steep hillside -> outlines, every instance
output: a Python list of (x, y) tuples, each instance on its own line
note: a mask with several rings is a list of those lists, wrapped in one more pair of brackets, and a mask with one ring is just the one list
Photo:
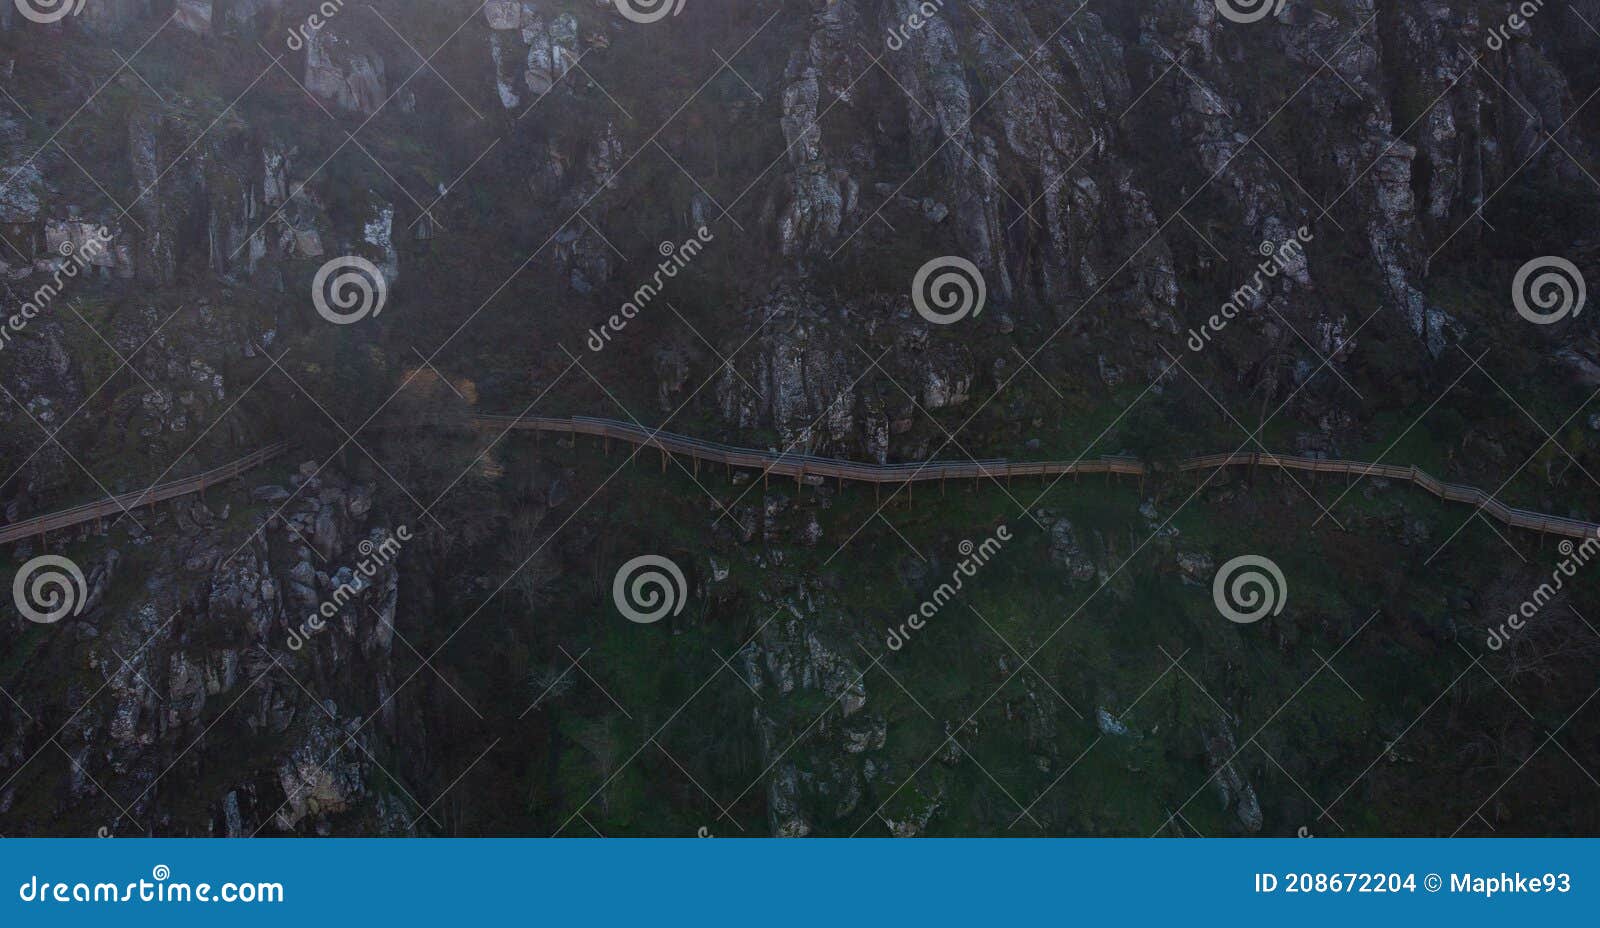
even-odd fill
[[(1539, 513), (1600, 519), (1600, 345), (1584, 282), (1599, 280), (1600, 0), (1525, 5), (1435, 0), (929, 0), (397, 0), (314, 4), (300, 0), (18, 0), (0, 9), (0, 520), (7, 524), (181, 477), (287, 439), (293, 455), (207, 493), (17, 544), (0, 555), (0, 575), (23, 583), (44, 557), (66, 558), (74, 608), (58, 621), (0, 620), (0, 834), (141, 834), (1591, 834), (1600, 833), (1597, 542), (1544, 540), (1386, 480), (1332, 481), (1260, 470), (1183, 475), (1173, 465), (1192, 454), (1271, 451), (1409, 465)], [(873, 490), (704, 469), (637, 450), (470, 426), (482, 414), (608, 417), (731, 444), (881, 463), (1136, 456), (1157, 468), (1147, 481), (1020, 481)], [(1240, 557), (1268, 560), (1278, 613), (1230, 622), (1218, 584)], [(617, 587), (645, 557), (674, 607), (656, 622), (629, 621)]]

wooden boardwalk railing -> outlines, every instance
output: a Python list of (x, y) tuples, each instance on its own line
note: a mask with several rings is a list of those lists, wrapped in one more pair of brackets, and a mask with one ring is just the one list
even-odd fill
[(680, 456), (733, 468), (750, 469), (803, 481), (809, 477), (881, 484), (899, 484), (957, 479), (982, 479), (1073, 474), (1112, 474), (1142, 477), (1148, 473), (1146, 465), (1134, 458), (1110, 457), (1074, 462), (944, 461), (880, 465), (861, 463), (791, 452), (774, 452), (738, 447), (648, 429), (615, 420), (584, 417), (563, 418), (492, 416), (475, 416), (472, 423), (482, 429), (521, 430), (595, 436), (608, 443), (615, 440), (659, 450), (665, 466), (668, 456)]
[[(1100, 474), (1146, 478), (1152, 469), (1139, 459), (1114, 456), (1074, 461), (1013, 462), (1001, 459), (980, 461), (941, 461), (878, 465), (793, 453), (743, 448), (645, 428), (616, 420), (587, 417), (556, 418), (482, 415), (471, 418), (474, 427), (481, 430), (546, 432), (598, 437), (608, 447), (613, 440), (659, 451), (664, 470), (671, 456), (689, 457), (696, 474), (702, 462), (762, 472), (764, 483), (772, 474), (805, 482), (808, 478), (908, 486), (920, 482)], [(1470, 504), (1507, 525), (1539, 533), (1579, 539), (1600, 538), (1600, 524), (1508, 507), (1477, 488), (1445, 483), (1414, 467), (1281, 455), (1257, 452), (1202, 456), (1180, 462), (1179, 471), (1194, 472), (1240, 466), (1409, 481), (1443, 500)], [(289, 443), (278, 443), (214, 470), (156, 487), (0, 527), (0, 543), (11, 543), (197, 492), (247, 472), (286, 452)]]
[(1230, 466), (1269, 467), (1315, 473), (1343, 474), (1352, 477), (1379, 477), (1410, 482), (1443, 500), (1470, 504), (1510, 526), (1536, 532), (1574, 538), (1600, 538), (1600, 524), (1565, 518), (1507, 506), (1480, 489), (1463, 485), (1445, 483), (1416, 467), (1290, 456), (1258, 452), (1197, 457), (1181, 462), (1180, 469), (1184, 471), (1212, 470)]
[(95, 502), (0, 527), (0, 545), (34, 537), (45, 537), (51, 532), (125, 513), (163, 501), (196, 493), (239, 476), (262, 465), (288, 451), (289, 443), (279, 442), (237, 460), (199, 474), (151, 487), (144, 491), (111, 497)]
[[(996, 479), (1017, 477), (1101, 474), (1146, 478), (1151, 468), (1136, 458), (1112, 457), (1067, 462), (953, 461), (876, 465), (791, 453), (768, 452), (720, 444), (649, 429), (616, 420), (585, 417), (560, 418), (542, 417), (477, 416), (473, 421), (478, 428), (592, 435), (608, 443), (613, 439), (660, 450), (664, 469), (669, 455), (681, 455), (705, 461), (803, 480), (812, 477), (895, 485), (952, 479)], [(1445, 483), (1414, 467), (1259, 453), (1202, 456), (1179, 462), (1180, 471), (1215, 470), (1233, 465), (1406, 480), (1447, 501), (1468, 503), (1512, 527), (1572, 538), (1600, 538), (1600, 524), (1565, 518), (1509, 507), (1477, 488)]]

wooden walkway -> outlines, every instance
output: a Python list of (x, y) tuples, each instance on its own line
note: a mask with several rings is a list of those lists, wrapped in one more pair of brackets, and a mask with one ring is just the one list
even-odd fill
[[(831, 480), (898, 486), (953, 480), (1010, 480), (1014, 478), (1098, 475), (1135, 477), (1142, 482), (1153, 470), (1139, 459), (1115, 456), (1075, 461), (1013, 462), (1001, 459), (981, 461), (946, 461), (877, 465), (789, 452), (783, 453), (727, 445), (649, 429), (616, 420), (586, 417), (555, 417), (473, 416), (472, 425), (481, 431), (523, 431), (590, 436), (600, 439), (607, 452), (614, 441), (659, 451), (663, 471), (671, 458), (684, 457), (697, 475), (702, 463), (761, 472), (764, 485), (774, 475), (803, 483)], [(1180, 462), (1180, 472), (1216, 471), (1228, 467), (1268, 468), (1360, 478), (1378, 477), (1412, 483), (1443, 500), (1469, 504), (1506, 525), (1538, 533), (1578, 539), (1600, 538), (1600, 524), (1570, 519), (1509, 507), (1477, 488), (1445, 483), (1414, 467), (1259, 453), (1201, 456)], [(286, 452), (289, 443), (277, 443), (217, 469), (152, 488), (0, 527), (0, 545), (114, 516), (172, 498), (203, 492), (205, 488), (239, 476)]]
[[(773, 474), (803, 481), (808, 477), (905, 486), (914, 483), (966, 479), (974, 480), (1097, 474), (1138, 477), (1142, 483), (1152, 468), (1136, 458), (1112, 457), (1075, 461), (1013, 462), (1005, 460), (934, 462), (876, 465), (791, 453), (768, 452), (720, 444), (652, 430), (616, 420), (584, 417), (569, 418), (478, 416), (473, 421), (478, 428), (501, 430), (511, 429), (596, 436), (608, 446), (614, 440), (659, 450), (664, 470), (670, 456), (691, 457), (697, 472), (700, 461), (762, 471), (764, 481)], [(1244, 465), (1253, 471), (1262, 467), (1302, 472), (1343, 475), (1350, 479), (1374, 477), (1410, 482), (1443, 500), (1470, 504), (1507, 525), (1539, 533), (1579, 539), (1600, 538), (1600, 524), (1508, 507), (1478, 488), (1445, 483), (1415, 467), (1272, 454), (1242, 453), (1195, 457), (1179, 463), (1180, 472), (1197, 472)]]
[(1144, 463), (1134, 458), (1108, 457), (1078, 462), (943, 461), (880, 465), (855, 462), (790, 452), (784, 453), (737, 447), (644, 428), (615, 420), (584, 417), (569, 418), (478, 416), (473, 418), (474, 426), (487, 430), (519, 430), (593, 436), (600, 438), (607, 448), (612, 440), (659, 450), (664, 468), (670, 458), (680, 456), (691, 459), (696, 467), (703, 462), (739, 469), (760, 470), (765, 478), (775, 475), (803, 482), (808, 478), (895, 485), (934, 481), (1091, 474), (1113, 474), (1143, 478), (1149, 471)]
[(151, 487), (145, 491), (106, 498), (100, 501), (6, 525), (0, 527), (0, 545), (35, 537), (46, 538), (50, 532), (122, 515), (143, 507), (151, 507), (162, 501), (204, 492), (206, 488), (239, 477), (288, 451), (289, 443), (281, 442), (257, 451), (240, 459), (196, 475)]
[(1344, 475), (1352, 480), (1358, 477), (1376, 477), (1409, 482), (1443, 500), (1470, 504), (1507, 525), (1539, 533), (1581, 539), (1600, 538), (1600, 524), (1561, 517), (1510, 507), (1493, 498), (1490, 494), (1474, 487), (1443, 482), (1414, 466), (1385, 465), (1361, 462), (1288, 456), (1259, 452), (1206, 456), (1185, 460), (1179, 467), (1185, 471), (1212, 470), (1230, 466), (1269, 467), (1287, 470)]

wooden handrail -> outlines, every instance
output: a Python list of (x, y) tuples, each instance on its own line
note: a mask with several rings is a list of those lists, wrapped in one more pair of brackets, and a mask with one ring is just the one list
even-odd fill
[[(950, 479), (1109, 474), (1146, 477), (1151, 467), (1136, 459), (1118, 456), (1068, 462), (957, 461), (875, 465), (790, 453), (768, 452), (719, 444), (608, 419), (492, 416), (475, 416), (472, 423), (479, 428), (513, 429), (589, 435), (655, 448), (666, 454), (681, 454), (707, 461), (803, 479), (809, 476), (882, 484), (900, 484)], [(1600, 538), (1600, 524), (1571, 519), (1509, 507), (1478, 488), (1441, 482), (1417, 467), (1283, 455), (1266, 452), (1241, 452), (1194, 457), (1180, 462), (1179, 471), (1212, 470), (1239, 465), (1364, 477), (1378, 477), (1409, 482), (1446, 501), (1469, 503), (1506, 524), (1532, 531), (1574, 538)]]
[(1556, 516), (1510, 507), (1478, 488), (1442, 482), (1416, 466), (1401, 466), (1257, 453), (1240, 453), (1229, 455), (1214, 455), (1190, 459), (1179, 465), (1182, 471), (1209, 470), (1232, 466), (1256, 464), (1284, 469), (1355, 476), (1374, 476), (1409, 482), (1446, 501), (1468, 503), (1508, 525), (1537, 532), (1575, 538), (1600, 538), (1600, 524)]
[(682, 455), (732, 467), (761, 470), (765, 474), (798, 478), (814, 477), (882, 484), (898, 484), (953, 479), (998, 479), (1011, 477), (1077, 474), (1112, 474), (1144, 477), (1149, 467), (1135, 458), (1111, 457), (1071, 462), (1012, 462), (1000, 459), (981, 461), (937, 461), (882, 465), (854, 462), (794, 452), (775, 452), (731, 446), (649, 429), (618, 421), (583, 417), (556, 419), (541, 417), (478, 416), (472, 418), (476, 428), (579, 434), (617, 440), (657, 450), (667, 455)]
[[(681, 455), (708, 462), (797, 479), (815, 478), (895, 485), (954, 479), (999, 479), (1094, 474), (1146, 477), (1152, 469), (1140, 460), (1120, 455), (1073, 461), (1012, 462), (1002, 459), (979, 461), (938, 461), (876, 465), (792, 452), (777, 452), (738, 447), (647, 428), (616, 420), (588, 417), (555, 417), (478, 415), (470, 420), (475, 429), (514, 430), (593, 436), (608, 442), (613, 439), (660, 451), (663, 457)], [(1600, 538), (1600, 524), (1509, 507), (1478, 488), (1442, 482), (1416, 467), (1282, 455), (1265, 452), (1239, 452), (1195, 457), (1179, 462), (1179, 471), (1186, 472), (1244, 466), (1400, 480), (1412, 483), (1443, 500), (1468, 504), (1512, 527), (1572, 538)], [(194, 493), (254, 469), (289, 450), (290, 444), (283, 441), (198, 475), (0, 527), (0, 544), (21, 540)]]
[(242, 458), (199, 474), (151, 487), (143, 491), (110, 497), (99, 501), (14, 523), (0, 527), (0, 544), (46, 535), (50, 532), (124, 513), (163, 501), (204, 491), (208, 487), (237, 477), (264, 464), (286, 452), (291, 444), (287, 442), (280, 442), (261, 449)]

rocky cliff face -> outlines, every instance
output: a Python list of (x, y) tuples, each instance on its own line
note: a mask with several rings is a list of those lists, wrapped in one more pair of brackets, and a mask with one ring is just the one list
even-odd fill
[[(374, 769), (364, 745), (394, 719), (312, 696), (300, 680), (325, 688), (334, 679), (357, 705), (381, 706), (394, 684), (390, 661), (397, 606), (398, 570), (394, 562), (410, 529), (374, 526), (372, 490), (307, 464), (288, 487), (262, 485), (251, 495), (269, 514), (236, 521), (226, 505), (215, 511), (199, 500), (128, 516), (126, 530), (97, 541), (98, 559), (89, 566), (85, 618), (40, 646), (33, 659), (70, 673), (62, 697), (83, 707), (59, 724), (13, 705), (5, 751), (12, 780), (0, 795), (0, 809), (21, 828), (48, 831), (55, 804), (101, 799), (97, 778), (114, 776), (127, 800), (103, 826), (106, 833), (193, 831), (234, 836), (307, 827), (361, 806)], [(221, 763), (227, 792), (203, 800), (214, 814), (206, 828), (187, 785), (207, 777)], [(70, 760), (68, 778), (56, 787), (46, 772), (58, 758), (37, 756), (40, 743), (51, 744)], [(10, 626), (7, 650), (25, 648), (24, 628)], [(239, 750), (251, 743), (272, 745), (259, 760)], [(405, 821), (373, 821), (371, 828), (404, 832)], [(241, 537), (237, 521), (254, 522), (254, 529)]]
[[(905, 1), (775, 5), (755, 41), (788, 50), (780, 72), (767, 64), (739, 104), (696, 121), (763, 156), (781, 138), (778, 155), (731, 206), (760, 220), (741, 247), (826, 295), (845, 268), (915, 244), (968, 256), (984, 274), (991, 301), (1043, 333), (1115, 327), (1139, 367), (1160, 363), (1162, 346), (1246, 284), (1262, 243), (1282, 244), (1307, 227), (1323, 245), (1253, 298), (1258, 334), (1297, 361), (1340, 352), (1335, 365), (1352, 363), (1354, 330), (1381, 308), (1435, 357), (1472, 326), (1427, 294), (1434, 261), (1464, 252), (1488, 230), (1474, 213), (1510, 180), (1580, 186), (1592, 148), (1561, 30), (1510, 30), (1471, 4), (1291, 3), (1266, 24), (1233, 23), (1209, 0), (1173, 0), (1059, 12), (1025, 2), (987, 2), (956, 10)], [(204, 57), (244, 43), (271, 41), (255, 95), (283, 94), (332, 132), (380, 119), (378, 137), (405, 136), (499, 111), (518, 118), (473, 176), (519, 175), (554, 212), (570, 214), (625, 178), (638, 121), (582, 60), (611, 64), (650, 39), (605, 5), (492, 3), (450, 35), (448, 70), (377, 12), (328, 18), (277, 3), (179, 5), (162, 31)], [(203, 269), (222, 281), (274, 281), (280, 265), (385, 245), (363, 231), (396, 209), (393, 188), (329, 213), (335, 179), (282, 128), (228, 109), (214, 122), (141, 88), (104, 151), (137, 195), (112, 203), (96, 193), (65, 148), (32, 144), (17, 113), (7, 116), (3, 216), (15, 247), (2, 257), (13, 276), (49, 265), (47, 224), (101, 222), (117, 242), (99, 266), (162, 285)], [(600, 236), (579, 222), (546, 249), (580, 290), (633, 286)], [(144, 37), (162, 23), (149, 4), (127, 3), (48, 27), (13, 18), (7, 29), (66, 43), (82, 31)], [(459, 166), (374, 159), (400, 190), (402, 239), (431, 235), (432, 221), (413, 221)], [(816, 383), (779, 385), (764, 414), (772, 425), (842, 371), (815, 369)], [(690, 165), (693, 186), (682, 216), (723, 219)], [(864, 411), (851, 413), (857, 445), (874, 437)], [(752, 306), (781, 297), (751, 286), (740, 300)], [(1575, 30), (1592, 10), (1579, 3), (1561, 14)], [(731, 422), (743, 424), (745, 401), (723, 396)], [(718, 341), (730, 351), (764, 315), (751, 312), (745, 331)], [(713, 77), (748, 84), (736, 65)], [(1362, 306), (1344, 297), (1354, 288), (1372, 294)], [(584, 110), (568, 127), (559, 115)]]
[[(613, 546), (579, 464), (541, 457), (508, 478), (504, 446), (457, 472), (431, 446), (379, 437), (397, 390), (430, 416), (445, 406), (636, 417), (741, 443), (886, 462), (942, 457), (1075, 455), (1103, 427), (1127, 451), (1141, 440), (1101, 405), (1204, 385), (1223, 408), (1283, 408), (1300, 449), (1339, 454), (1378, 437), (1374, 423), (1453, 378), (1464, 347), (1496, 341), (1506, 325), (1504, 285), (1527, 258), (1559, 253), (1592, 270), (1596, 148), (1595, 0), (1553, 5), (1514, 28), (1495, 4), (1290, 0), (1263, 22), (1237, 22), (1217, 0), (926, 3), (913, 0), (707, 0), (650, 24), (611, 0), (315, 5), (297, 0), (118, 0), (48, 24), (0, 7), (0, 296), (15, 333), (0, 350), (3, 518), (11, 522), (229, 459), (280, 438), (302, 439), (306, 469), (251, 478), (222, 503), (127, 514), (113, 529), (47, 540), (85, 562), (93, 593), (81, 618), (46, 631), (12, 622), (0, 638), (37, 697), (0, 704), (0, 828), (48, 831), (64, 809), (91, 798), (111, 831), (233, 834), (443, 830), (404, 784), (446, 786), (478, 753), (452, 736), (507, 737), (477, 706), (524, 671), (462, 669), (440, 674), (429, 663), (454, 637), (456, 612), (515, 629), (478, 645), (561, 678), (582, 621), (517, 624), (587, 590)], [(823, 833), (865, 816), (902, 835), (935, 830), (962, 787), (907, 788), (870, 654), (878, 636), (844, 591), (781, 569), (851, 542), (830, 520), (846, 500), (817, 495), (754, 496), (706, 518), (708, 588), (726, 613), (780, 612), (728, 661), (762, 707), (739, 715), (739, 738), (754, 747), (762, 816), (777, 834)], [(1031, 769), (1054, 776), (1072, 762), (1061, 733), (1100, 710), (1099, 736), (1127, 746), (1126, 769), (1150, 770), (1154, 736), (1089, 703), (1132, 700), (1126, 686), (1042, 682), (997, 703)], [(607, 772), (597, 802), (627, 809), (605, 728), (553, 683), (522, 767), (506, 766), (541, 828), (575, 801), (573, 743)], [(1039, 522), (1055, 587), (1086, 593), (1144, 547), (1025, 504), (1011, 518)], [(352, 255), (378, 267), (390, 304), (366, 328), (327, 326), (307, 296), (319, 268)], [(1184, 755), (1217, 771), (1232, 827), (1259, 830), (1268, 803), (1237, 756), (1236, 718), (1192, 725)], [(977, 269), (987, 304), (957, 326), (935, 324), (911, 293), (919, 267), (957, 255)], [(1600, 382), (1600, 353), (1589, 315), (1537, 334), (1522, 360), (1558, 370), (1556, 382)], [(1194, 586), (1209, 558), (1144, 517), (1168, 579)], [(361, 577), (358, 567), (404, 523), (430, 539)], [(939, 765), (954, 767), (982, 734), (951, 712)], [(1469, 433), (1455, 444), (1475, 465), (1506, 459), (1491, 437)], [(1011, 651), (986, 656), (974, 675), (1025, 671)], [(896, 582), (919, 590), (930, 571), (922, 551)], [(342, 600), (314, 635), (302, 625), (336, 594)], [(396, 653), (397, 625), (428, 643)], [(1069, 809), (1056, 828), (1099, 827)], [(1185, 412), (1161, 445), (1203, 417)], [(1051, 686), (1083, 699), (1078, 719)], [(72, 667), (52, 686), (38, 667)]]

